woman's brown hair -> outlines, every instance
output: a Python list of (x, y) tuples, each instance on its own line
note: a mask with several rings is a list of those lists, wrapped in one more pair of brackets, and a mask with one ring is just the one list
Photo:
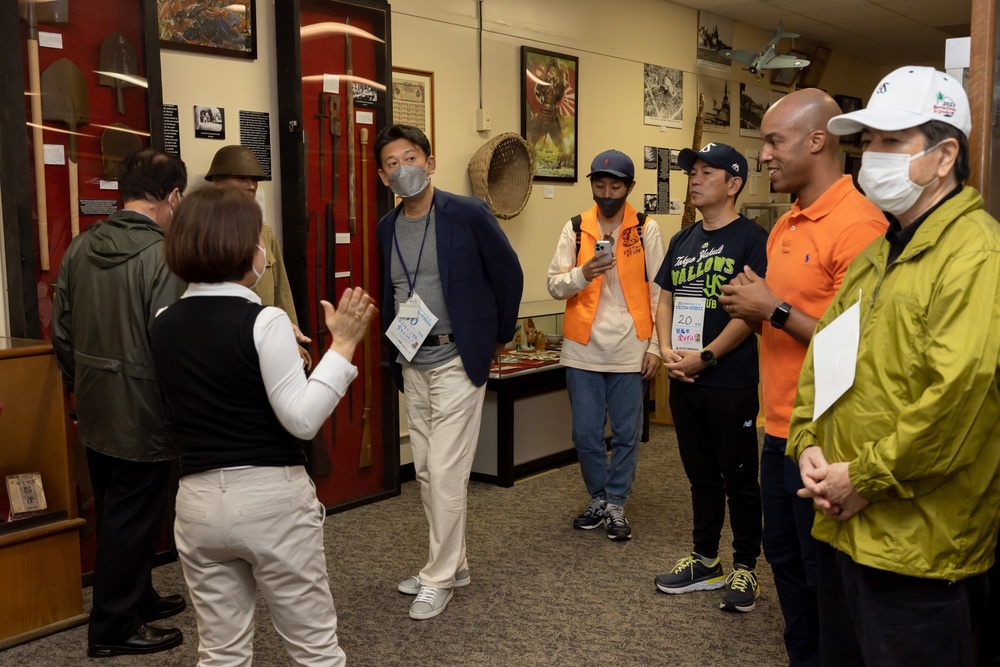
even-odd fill
[(207, 186), (191, 193), (182, 200), (167, 230), (165, 240), (165, 260), (170, 269), (188, 283), (217, 283), (241, 280), (252, 267), (262, 227), (262, 213), (256, 201), (244, 192), (236, 188)]

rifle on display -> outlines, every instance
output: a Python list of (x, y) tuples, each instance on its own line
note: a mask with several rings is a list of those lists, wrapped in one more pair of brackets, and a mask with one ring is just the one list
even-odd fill
[[(324, 329), (324, 319), (323, 310), (319, 300), (323, 297), (322, 288), (322, 271), (320, 250), (321, 244), (321, 221), (317, 214), (315, 222), (314, 248), (315, 254), (315, 310), (316, 320), (314, 333), (317, 337), (317, 350), (322, 353), (322, 338), (320, 334)], [(319, 122), (319, 146), (318, 150), (319, 160), (319, 192), (320, 202), (324, 197), (324, 185), (325, 179), (324, 174), (325, 152), (324, 120), (332, 122), (328, 114), (325, 102), (325, 94), (320, 92), (318, 98), (318, 112), (316, 116)], [(326, 219), (329, 220), (331, 216), (331, 206), (328, 202), (326, 206)]]
[[(704, 112), (705, 97), (704, 94), (699, 94), (699, 109), (697, 114), (693, 136), (692, 149), (697, 152), (701, 149), (702, 136), (703, 132)], [(687, 187), (687, 194), (682, 215), (681, 226), (682, 229), (695, 223), (696, 212), (691, 197), (690, 181)]]
[[(348, 175), (348, 210), (349, 232), (352, 238), (356, 230), (355, 172), (355, 121), (353, 91), (353, 63), (350, 33), (345, 33), (346, 92), (347, 112), (347, 127)], [(351, 288), (354, 288), (352, 249), (349, 245), (348, 252), (348, 267)], [(350, 420), (353, 421), (353, 382), (348, 386), (348, 399)], [(350, 25), (349, 17), (345, 22)]]
[[(365, 377), (364, 382), (364, 403), (362, 417), (362, 438), (359, 462), (359, 468), (372, 466), (372, 451), (370, 413), (372, 404), (371, 329), (371, 322), (365, 332), (363, 348)], [(362, 212), (362, 287), (369, 292), (369, 254), (368, 181), (367, 148), (369, 129), (362, 127), (360, 131), (361, 154)]]
[[(346, 82), (347, 101), (348, 161), (348, 189), (349, 211), (349, 232), (353, 236), (356, 231), (355, 171), (355, 118), (353, 92), (353, 63), (351, 43), (351, 37), (348, 32), (345, 36)], [(349, 26), (349, 18), (346, 22)]]
[[(339, 182), (338, 178), (339, 170), (338, 155), (340, 138), (342, 131), (342, 125), (340, 117), (340, 98), (338, 94), (332, 94), (327, 97), (328, 104), (329, 126), (331, 135), (332, 151), (332, 204), (335, 209), (339, 191)], [(336, 233), (334, 216), (332, 211), (327, 220), (326, 237), (326, 281), (328, 298), (337, 298), (335, 281), (336, 271)]]

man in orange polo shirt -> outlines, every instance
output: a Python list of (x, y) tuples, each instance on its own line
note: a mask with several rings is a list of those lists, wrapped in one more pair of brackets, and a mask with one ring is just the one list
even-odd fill
[(796, 204), (774, 225), (767, 243), (768, 273), (765, 281), (746, 266), (744, 273), (723, 287), (721, 301), (732, 317), (740, 318), (762, 333), (762, 383), (766, 421), (760, 478), (764, 524), (762, 545), (771, 568), (785, 621), (784, 637), (790, 667), (820, 666), (818, 615), (816, 597), (816, 543), (810, 534), (814, 515), (811, 500), (796, 497), (802, 483), (797, 467), (784, 453), (800, 370), (817, 322), (835, 295), (853, 258), (888, 227), (884, 215), (855, 188), (850, 177), (842, 173), (838, 138), (827, 131), (827, 122), (841, 111), (833, 99), (818, 89), (804, 89), (790, 94), (771, 107), (762, 119), (761, 132), (764, 144), (760, 156), (775, 191), (796, 194)]

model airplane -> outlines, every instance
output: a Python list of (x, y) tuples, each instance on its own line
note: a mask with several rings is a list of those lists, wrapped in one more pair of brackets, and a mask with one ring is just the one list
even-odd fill
[(783, 25), (779, 20), (779, 25), (774, 37), (757, 53), (744, 49), (725, 49), (718, 51), (722, 56), (749, 66), (745, 69), (754, 75), (759, 82), (762, 77), (761, 70), (789, 68), (803, 68), (810, 64), (809, 60), (787, 55), (775, 55), (775, 47), (782, 38), (797, 38), (799, 34), (784, 32)]

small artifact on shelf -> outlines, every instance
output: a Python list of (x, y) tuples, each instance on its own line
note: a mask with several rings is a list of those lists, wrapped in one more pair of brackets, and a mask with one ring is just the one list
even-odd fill
[(544, 333), (540, 331), (535, 333), (534, 349), (537, 351), (544, 351), (546, 348), (546, 337)]
[(47, 508), (47, 503), (45, 497), (40, 473), (34, 472), (7, 476), (6, 481), (8, 494), (10, 502), (10, 513), (7, 519), (11, 521), (35, 515), (44, 512)]

